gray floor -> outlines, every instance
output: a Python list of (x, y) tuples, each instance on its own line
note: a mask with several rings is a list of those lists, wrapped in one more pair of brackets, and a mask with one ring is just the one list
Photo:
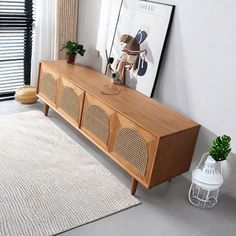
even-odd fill
[[(124, 211), (114, 215), (77, 228), (61, 234), (63, 236), (74, 236), (78, 235), (85, 236), (142, 236), (144, 235), (151, 236), (201, 236), (205, 235), (224, 236), (236, 236), (236, 199), (233, 199), (226, 195), (221, 194), (218, 203), (215, 208), (208, 210), (202, 210), (190, 205), (187, 198), (187, 195), (190, 183), (184, 176), (179, 176), (172, 180), (172, 182), (162, 184), (150, 190), (146, 190), (141, 186), (139, 186), (135, 196), (143, 203), (141, 205)], [(96, 148), (57, 115), (50, 109), (49, 117), (56, 123), (69, 135), (84, 147), (116, 176), (117, 176), (124, 185), (130, 187), (130, 177)], [(39, 103), (32, 105), (21, 105), (13, 101), (8, 101), (4, 102), (0, 102), (0, 115), (35, 109), (42, 109), (42, 105)]]

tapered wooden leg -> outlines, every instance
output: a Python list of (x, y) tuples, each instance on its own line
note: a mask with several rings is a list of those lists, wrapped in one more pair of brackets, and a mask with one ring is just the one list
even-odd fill
[(136, 191), (138, 185), (138, 181), (132, 177), (131, 190), (131, 194), (134, 195)]
[(48, 116), (49, 107), (45, 102), (44, 107), (44, 115), (47, 116)]

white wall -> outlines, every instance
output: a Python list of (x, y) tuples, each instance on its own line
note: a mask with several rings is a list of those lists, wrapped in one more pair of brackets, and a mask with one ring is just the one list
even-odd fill
[[(170, 36), (157, 86), (154, 97), (157, 100), (201, 124), (202, 127), (199, 134), (192, 165), (192, 169), (200, 159), (201, 155), (209, 150), (212, 139), (219, 135), (226, 134), (232, 136), (232, 142), (233, 150), (224, 166), (225, 174), (225, 183), (222, 190), (227, 193), (236, 198), (236, 191), (231, 186), (235, 186), (236, 176), (236, 137), (236, 70), (236, 32), (235, 28), (236, 22), (236, 0), (227, 0), (223, 1), (217, 0), (200, 0), (196, 1), (192, 0), (162, 0), (162, 2), (176, 5), (176, 8)], [(88, 44), (91, 51), (87, 56), (86, 63), (96, 69), (101, 68), (101, 61), (93, 56), (98, 42), (97, 41), (98, 24), (100, 17), (100, 5), (103, 1), (80, 0), (79, 40), (83, 41), (85, 45)], [(120, 3), (120, 0), (113, 0), (112, 2)], [(115, 19), (115, 13), (111, 16)]]
[(101, 62), (99, 59), (98, 51), (96, 50), (97, 40), (99, 21), (100, 16), (101, 0), (80, 0), (79, 2), (78, 33), (78, 39), (79, 43), (81, 43), (85, 46), (86, 52), (84, 57), (78, 56), (77, 55), (79, 61), (83, 64), (89, 65), (94, 68), (94, 69), (99, 70), (101, 66)]
[(78, 40), (85, 45), (85, 47), (87, 50), (84, 57), (79, 59), (82, 64), (88, 65), (97, 70), (101, 71), (105, 71), (106, 63), (106, 57), (105, 50), (107, 50), (109, 56), (109, 54), (112, 43), (114, 33), (121, 0), (95, 0), (97, 1), (89, 0), (80, 0), (79, 5), (79, 13), (78, 36)]

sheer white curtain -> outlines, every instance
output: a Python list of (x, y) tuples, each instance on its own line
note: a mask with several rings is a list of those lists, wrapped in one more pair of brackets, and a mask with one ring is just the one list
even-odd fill
[(31, 71), (31, 85), (35, 86), (37, 82), (38, 70), (38, 65), (41, 60), (50, 60), (55, 59), (55, 35), (56, 13), (56, 0), (35, 0), (35, 24), (33, 38), (32, 60)]

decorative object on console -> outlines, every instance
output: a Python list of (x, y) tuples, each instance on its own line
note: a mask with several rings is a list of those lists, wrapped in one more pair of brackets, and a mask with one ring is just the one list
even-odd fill
[(209, 153), (205, 153), (202, 157), (198, 165), (195, 169), (192, 174), (192, 183), (190, 187), (189, 194), (189, 201), (194, 205), (201, 208), (211, 208), (216, 205), (220, 189), (223, 183), (223, 175), (221, 161), (226, 160), (227, 157), (231, 150), (230, 145), (231, 137), (224, 135), (222, 137), (218, 137), (214, 140), (211, 148)]
[(86, 50), (85, 50), (83, 45), (81, 44), (76, 43), (78, 42), (67, 41), (63, 46), (61, 49), (61, 50), (66, 49), (67, 59), (67, 63), (72, 64), (74, 64), (76, 55), (77, 53), (82, 56), (84, 56)]
[(104, 86), (101, 91), (101, 93), (103, 93), (105, 95), (117, 95), (121, 92), (121, 88), (120, 87), (113, 85), (115, 84), (111, 84), (109, 85), (104, 85)]
[(129, 87), (133, 88), (150, 97), (152, 97), (154, 92), (156, 81), (160, 67), (163, 53), (174, 10), (174, 6), (166, 4), (137, 0), (124, 0), (119, 17), (111, 51), (109, 57), (114, 58), (114, 62), (112, 66), (114, 70), (118, 71), (118, 75), (113, 82), (120, 84), (124, 84)]
[(36, 88), (31, 86), (24, 86), (17, 88), (17, 89), (15, 93), (15, 100), (23, 104), (31, 104), (37, 102), (38, 98), (36, 95)]

